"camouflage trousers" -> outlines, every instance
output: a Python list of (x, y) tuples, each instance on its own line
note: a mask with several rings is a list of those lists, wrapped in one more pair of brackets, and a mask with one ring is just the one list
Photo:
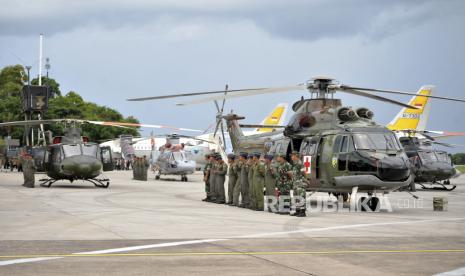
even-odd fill
[(306, 194), (305, 183), (302, 181), (295, 181), (293, 185), (293, 199), (291, 202), (293, 206), (292, 207), (293, 209), (298, 210), (305, 210), (306, 208)]

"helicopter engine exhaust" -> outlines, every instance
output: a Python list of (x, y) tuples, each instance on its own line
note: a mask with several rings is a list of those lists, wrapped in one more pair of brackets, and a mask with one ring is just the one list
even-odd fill
[(370, 110), (367, 108), (360, 108), (356, 110), (357, 115), (362, 118), (368, 119), (372, 119), (374, 115), (374, 113)]
[(356, 112), (352, 109), (347, 107), (342, 107), (344, 108), (339, 109), (338, 114), (338, 118), (342, 121), (353, 121), (357, 119), (358, 117)]

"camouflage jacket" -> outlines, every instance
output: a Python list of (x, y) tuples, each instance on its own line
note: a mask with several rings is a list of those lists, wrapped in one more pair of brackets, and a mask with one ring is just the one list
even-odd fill
[(284, 163), (279, 165), (277, 169), (276, 176), (277, 186), (280, 190), (284, 190), (289, 191), (292, 187), (292, 181), (290, 175), (289, 177), (289, 172), (293, 171), (292, 170), (292, 166), (287, 162)]

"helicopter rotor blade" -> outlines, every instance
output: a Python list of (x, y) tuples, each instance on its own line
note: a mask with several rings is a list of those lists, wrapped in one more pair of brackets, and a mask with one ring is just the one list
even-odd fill
[(252, 96), (264, 94), (276, 93), (280, 93), (293, 91), (306, 90), (306, 85), (293, 85), (295, 86), (274, 87), (255, 89), (233, 90), (228, 90), (227, 95), (207, 97), (179, 103), (175, 104), (180, 106), (205, 103), (216, 100), (228, 99), (242, 97)]
[(223, 149), (224, 151), (226, 147), (226, 142), (224, 130), (223, 121), (221, 123), (222, 142), (222, 145), (220, 145)]
[[(139, 98), (132, 98), (126, 100), (128, 101), (137, 101), (156, 100), (165, 99), (181, 97), (185, 97), (202, 95), (221, 94), (222, 94), (226, 91), (222, 90), (218, 90), (220, 91), (214, 91), (198, 92), (190, 93), (172, 94), (160, 96), (145, 97)], [(252, 88), (250, 89), (238, 89), (228, 91), (230, 92), (236, 92), (251, 91), (262, 90), (266, 88)]]
[(220, 110), (219, 105), (217, 101), (218, 100), (214, 100), (214, 103), (216, 107), (218, 113), (220, 113)]
[(345, 91), (351, 91), (356, 90), (360, 91), (375, 92), (393, 94), (400, 95), (404, 95), (415, 96), (431, 98), (436, 99), (446, 100), (460, 102), (465, 102), (465, 99), (463, 99), (447, 97), (428, 95), (419, 94), (410, 92), (391, 90), (375, 89), (358, 87), (354, 87), (346, 85), (338, 85), (336, 90)]
[(394, 100), (377, 95), (370, 94), (363, 91), (348, 89), (346, 90), (339, 90), (342, 92), (346, 93), (360, 96), (369, 98), (380, 101), (386, 102), (404, 107), (406, 107), (410, 109), (418, 109), (418, 107), (406, 104), (405, 103)]
[(226, 98), (228, 91), (228, 84), (225, 85), (225, 90), (222, 103), (221, 112), (221, 116), (223, 113), (225, 104)]
[(94, 121), (86, 121), (92, 124), (99, 125), (109, 126), (136, 127), (156, 128), (161, 129), (170, 129), (180, 131), (201, 132), (203, 132), (201, 130), (186, 128), (180, 128), (172, 126), (164, 125), (143, 124), (139, 123), (116, 122), (114, 122)]

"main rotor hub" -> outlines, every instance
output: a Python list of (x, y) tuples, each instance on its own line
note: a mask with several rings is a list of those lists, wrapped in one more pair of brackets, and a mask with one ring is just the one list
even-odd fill
[(316, 76), (311, 79), (311, 81), (307, 82), (307, 88), (310, 92), (312, 94), (312, 98), (313, 98), (313, 94), (316, 93), (317, 98), (324, 98), (328, 97), (326, 95), (331, 93), (331, 94), (335, 92), (334, 88), (334, 78), (327, 76)]

